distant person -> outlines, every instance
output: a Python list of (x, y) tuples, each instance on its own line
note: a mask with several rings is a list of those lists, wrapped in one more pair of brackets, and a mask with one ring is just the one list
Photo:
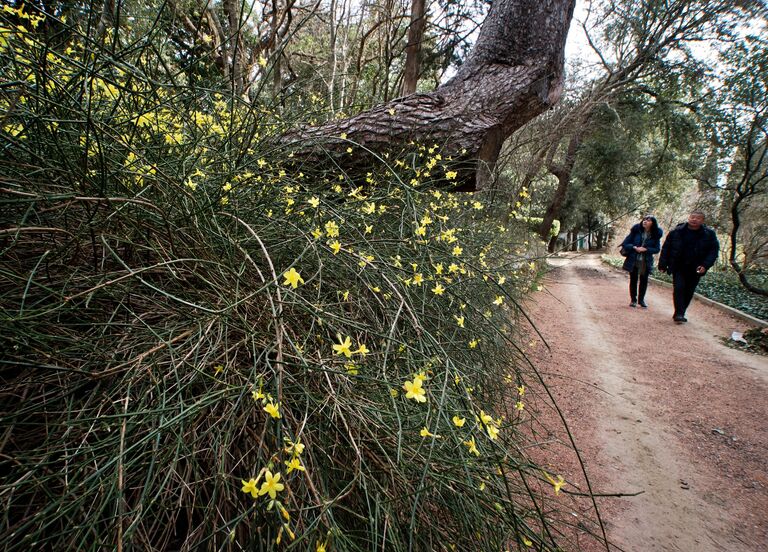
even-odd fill
[(664, 233), (653, 216), (647, 215), (642, 218), (641, 222), (634, 225), (621, 245), (626, 254), (623, 269), (629, 272), (630, 278), (629, 283), (630, 307), (635, 307), (639, 304), (643, 308), (648, 308), (645, 299), (649, 276), (653, 270), (653, 255), (660, 251), (660, 239)]
[(685, 315), (700, 279), (714, 264), (717, 259), (719, 251), (719, 242), (713, 229), (704, 225), (705, 216), (702, 211), (694, 210), (689, 215), (687, 223), (682, 223), (676, 226), (668, 235), (664, 243), (659, 260), (659, 269), (672, 275), (673, 281), (674, 321), (679, 324), (687, 322)]

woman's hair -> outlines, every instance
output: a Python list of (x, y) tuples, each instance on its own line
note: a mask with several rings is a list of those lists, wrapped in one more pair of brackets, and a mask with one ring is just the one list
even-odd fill
[(662, 234), (657, 221), (655, 217), (651, 215), (644, 215), (641, 220), (641, 227), (643, 221), (647, 219), (652, 221), (652, 225), (650, 229), (650, 235), (655, 236)]

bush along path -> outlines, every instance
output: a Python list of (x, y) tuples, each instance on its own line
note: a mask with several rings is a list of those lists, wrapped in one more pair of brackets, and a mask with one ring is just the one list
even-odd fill
[[(700, 551), (762, 551), (768, 539), (768, 480), (765, 473), (765, 460), (768, 456), (768, 430), (763, 422), (768, 415), (768, 358), (724, 347), (720, 338), (746, 329), (743, 322), (696, 300), (689, 310), (689, 323), (680, 326), (673, 324), (671, 290), (651, 284), (647, 298), (649, 309), (630, 308), (627, 277), (603, 265), (597, 255), (552, 259), (553, 266), (541, 292), (532, 298), (531, 313), (550, 348), (533, 341), (534, 356), (546, 370), (546, 377), (578, 443), (596, 494), (607, 495), (598, 499), (612, 550), (641, 551), (695, 550)], [(578, 462), (562, 434), (552, 433), (542, 455), (570, 466), (565, 475), (572, 485), (565, 490), (574, 494), (585, 490)], [(576, 503), (572, 512), (577, 520), (584, 513)], [(584, 550), (605, 550), (585, 542)]]

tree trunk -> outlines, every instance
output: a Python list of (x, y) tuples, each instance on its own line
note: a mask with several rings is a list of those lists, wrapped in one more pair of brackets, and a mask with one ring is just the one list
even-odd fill
[(408, 41), (406, 47), (406, 56), (403, 80), (402, 95), (413, 94), (416, 90), (421, 64), (421, 44), (426, 25), (425, 0), (412, 0), (412, 5), (410, 25), (408, 31)]
[(578, 228), (574, 228), (572, 231), (571, 251), (578, 251)]
[[(282, 137), (283, 144), (292, 147), (297, 157), (325, 158), (330, 152), (345, 169), (364, 169), (373, 159), (365, 150), (376, 152), (400, 150), (411, 142), (444, 144), (444, 155), (450, 155), (458, 162), (459, 178), (465, 189), (477, 189), (479, 168), (481, 175), (494, 167), (503, 140), (519, 127), (556, 103), (561, 96), (563, 83), (564, 46), (575, 0), (499, 0), (494, 2), (482, 27), (474, 49), (455, 77), (431, 93), (417, 93), (397, 99), (345, 120), (333, 121), (319, 127), (307, 127), (290, 132)], [(354, 156), (343, 155), (349, 144), (348, 140), (362, 146)], [(339, 138), (345, 133), (347, 140)]]
[(558, 147), (559, 143), (555, 142), (548, 155), (547, 164), (548, 170), (558, 179), (558, 186), (552, 199), (544, 215), (542, 223), (539, 229), (539, 235), (544, 240), (548, 239), (549, 234), (553, 221), (560, 216), (561, 209), (567, 195), (571, 176), (576, 159), (576, 154), (584, 132), (583, 128), (575, 132), (570, 137), (564, 161), (562, 165), (555, 165), (552, 159)]

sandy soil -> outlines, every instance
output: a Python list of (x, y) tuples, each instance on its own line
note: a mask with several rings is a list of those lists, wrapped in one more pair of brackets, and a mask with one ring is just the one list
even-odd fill
[[(531, 342), (532, 355), (573, 434), (594, 494), (635, 496), (605, 496), (597, 499), (603, 527), (596, 525), (591, 500), (575, 496), (588, 490), (587, 482), (565, 431), (551, 430), (540, 438), (539, 458), (569, 481), (560, 497), (569, 501), (574, 531), (572, 546), (583, 550), (670, 551), (699, 552), (734, 550), (759, 552), (768, 549), (768, 358), (728, 348), (721, 341), (735, 330), (747, 330), (747, 324), (695, 299), (688, 312), (688, 324), (673, 324), (671, 290), (651, 283), (647, 298), (649, 309), (629, 308), (628, 275), (601, 264), (597, 254), (556, 258), (543, 290), (535, 295), (527, 308), (549, 348), (539, 339)], [(547, 406), (542, 387), (533, 386), (529, 402), (547, 427), (553, 427), (558, 414)], [(591, 527), (599, 535), (605, 530), (610, 544), (600, 544), (583, 533)]]

